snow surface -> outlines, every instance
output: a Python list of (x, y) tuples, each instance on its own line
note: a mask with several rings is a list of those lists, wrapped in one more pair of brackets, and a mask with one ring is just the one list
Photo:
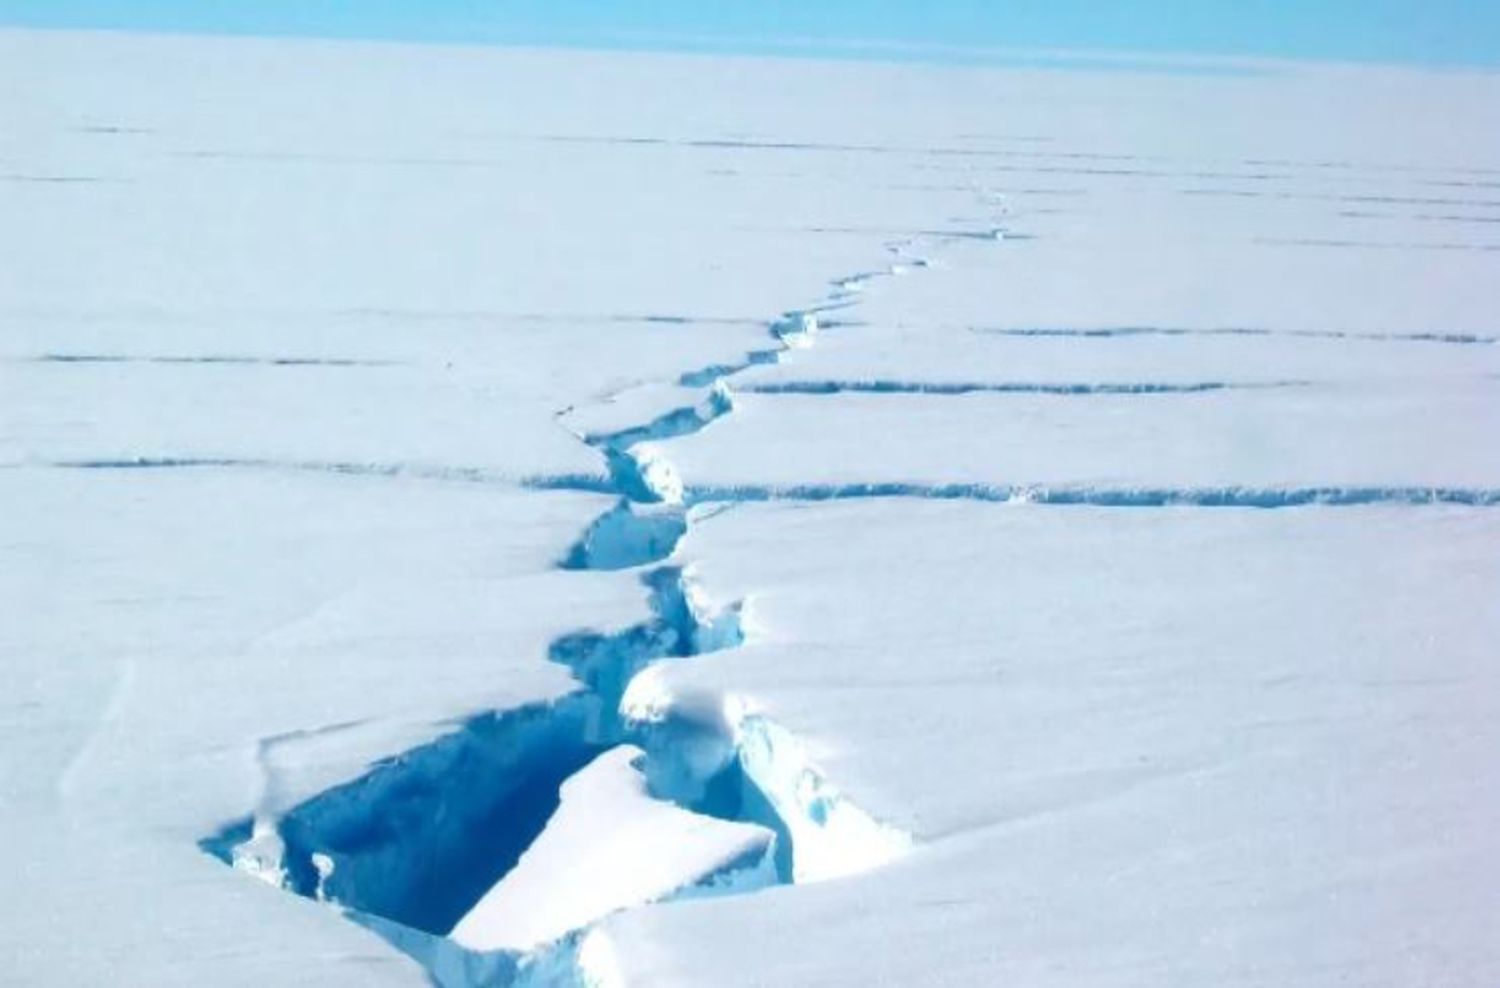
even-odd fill
[(661, 669), (664, 691), (727, 687), (758, 698), (790, 730), (812, 740), (821, 765), (876, 815), (915, 834), (917, 851), (856, 881), (783, 889), (688, 909), (642, 910), (606, 924), (631, 984), (841, 984), (853, 969), (897, 983), (1330, 985), (1488, 984), (1500, 961), (1492, 926), (1500, 910), (1492, 822), (1500, 787), (1494, 763), (1500, 516), (1472, 508), (1106, 509), (891, 500), (741, 506), (697, 523), (680, 550), (722, 595), (751, 595), (758, 627), (742, 648)]
[(800, 484), (829, 487), (863, 483), (1136, 489), (1308, 488), (1462, 488), (1500, 491), (1500, 381), (1482, 380), (1413, 387), (1351, 386), (1209, 391), (1188, 394), (1090, 395), (969, 394), (956, 396), (863, 394), (816, 397), (782, 395), (742, 397), (735, 415), (710, 430), (658, 447), (658, 454), (673, 463), (681, 486), (712, 491), (761, 486), (794, 489)]
[(15, 983), (532, 985), (874, 984), (1490, 986), (1500, 968), (1494, 642), (1500, 629), (1500, 325), (1500, 80), (1489, 74), (1283, 64), (1161, 72), (997, 69), (3, 31), (0, 58), (0, 836), (9, 851), (0, 968)]

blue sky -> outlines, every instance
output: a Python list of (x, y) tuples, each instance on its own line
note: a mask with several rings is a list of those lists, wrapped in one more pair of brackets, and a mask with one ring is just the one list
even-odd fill
[(901, 0), (655, 0), (651, 2), (615, 0), (0, 0), (0, 24), (48, 27), (97, 27), (194, 32), (345, 37), (430, 41), (732, 51), (976, 59), (974, 48), (1059, 49), (1167, 54), (1221, 54), (1500, 67), (1500, 0)]

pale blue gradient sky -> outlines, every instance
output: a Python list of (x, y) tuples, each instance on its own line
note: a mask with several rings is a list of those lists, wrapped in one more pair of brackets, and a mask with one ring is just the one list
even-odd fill
[(42, 27), (93, 27), (170, 31), (598, 47), (821, 54), (983, 60), (979, 53), (949, 47), (1113, 51), (1167, 55), (1215, 54), (1500, 67), (1500, 0), (925, 0), (657, 0), (650, 2), (611, 0), (0, 0), (0, 24)]

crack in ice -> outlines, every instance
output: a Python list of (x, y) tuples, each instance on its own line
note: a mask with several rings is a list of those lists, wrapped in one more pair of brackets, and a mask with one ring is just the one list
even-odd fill
[[(774, 345), (747, 354), (743, 361), (684, 373), (680, 385), (708, 389), (704, 401), (670, 410), (643, 424), (604, 434), (574, 434), (602, 454), (608, 476), (568, 475), (523, 478), (522, 485), (537, 490), (587, 490), (617, 495), (617, 504), (597, 517), (558, 564), (568, 570), (641, 569), (652, 617), (614, 634), (581, 629), (554, 640), (547, 658), (568, 668), (581, 688), (555, 701), (480, 715), (430, 743), (383, 761), (365, 774), (281, 812), (261, 808), (201, 842), (202, 849), (274, 885), (336, 906), (423, 964), (432, 978), (445, 987), (586, 985), (608, 988), (622, 983), (605, 935), (592, 924), (614, 909), (657, 901), (751, 892), (768, 885), (845, 876), (889, 861), (910, 847), (911, 837), (868, 816), (822, 775), (797, 739), (743, 697), (730, 694), (675, 696), (658, 675), (662, 663), (740, 646), (747, 600), (713, 606), (685, 568), (667, 563), (688, 529), (687, 491), (657, 442), (697, 432), (735, 409), (723, 378), (812, 343), (823, 328), (820, 315), (853, 305), (870, 281), (927, 265), (894, 246), (899, 264), (834, 280), (824, 303), (786, 313), (768, 326)], [(646, 797), (668, 812), (719, 820), (743, 834), (763, 833), (762, 852), (728, 861), (680, 887), (574, 918), (574, 929), (539, 946), (521, 945), (493, 917), (510, 915), (506, 895), (529, 853), (543, 854), (550, 826), (564, 817), (564, 792), (592, 777), (619, 788), (619, 753), (626, 751)], [(162, 458), (56, 464), (91, 469), (255, 466), (404, 475), (407, 467)], [(270, 738), (259, 748), (266, 789), (275, 785), (265, 754)]]
[(757, 383), (739, 387), (742, 392), (759, 394), (832, 395), (844, 393), (909, 394), (951, 396), (981, 393), (1006, 394), (1042, 394), (1067, 396), (1189, 394), (1227, 390), (1247, 390), (1305, 387), (1309, 382), (1295, 381), (1248, 382), (1241, 383), (1216, 381), (1174, 383), (1168, 382), (1079, 383), (1021, 382), (932, 382), (871, 379), (867, 380), (812, 380)]
[[(908, 254), (909, 242), (887, 247), (896, 257), (888, 267), (833, 279), (822, 302), (769, 322), (769, 345), (677, 376), (676, 384), (698, 394), (636, 425), (599, 432), (568, 430), (602, 456), (606, 472), (519, 477), (523, 488), (610, 493), (617, 501), (593, 520), (557, 563), (564, 570), (637, 570), (648, 594), (649, 618), (608, 634), (585, 625), (553, 640), (546, 658), (568, 669), (579, 688), (557, 700), (477, 715), (434, 741), (378, 763), (364, 775), (286, 809), (266, 803), (275, 784), (263, 742), (260, 756), (267, 789), (255, 813), (201, 842), (205, 850), (284, 889), (332, 904), (423, 964), (433, 981), (447, 988), (580, 985), (613, 988), (624, 982), (600, 920), (620, 909), (850, 875), (885, 863), (907, 851), (913, 838), (863, 812), (820, 772), (800, 741), (747, 697), (726, 691), (679, 691), (666, 674), (666, 664), (740, 646), (750, 632), (751, 599), (715, 604), (673, 555), (706, 504), (890, 497), (952, 499), (1065, 506), (1274, 508), (1384, 503), (1500, 506), (1500, 490), (1438, 487), (1090, 487), (1006, 484), (873, 483), (772, 485), (703, 485), (686, 482), (660, 444), (701, 431), (736, 410), (728, 378), (809, 345), (836, 322), (826, 316), (857, 304), (873, 281), (929, 267), (929, 259)], [(550, 869), (571, 858), (567, 834), (596, 841), (584, 849), (596, 854), (664, 828), (698, 820), (722, 828), (697, 850), (700, 867), (691, 873), (654, 873), (640, 884), (545, 902), (550, 882), (579, 881)], [(776, 394), (1022, 392), (1066, 395), (1195, 393), (1238, 387), (1296, 387), (1295, 380), (1242, 385), (1218, 381), (1107, 383), (824, 381), (748, 384), (744, 391)], [(467, 480), (495, 480), (481, 471), (388, 465), (161, 458), (85, 461), (55, 465), (95, 469), (238, 466)], [(1269, 329), (1107, 328), (978, 329), (1015, 336), (1270, 335)], [(569, 809), (568, 800), (594, 795), (603, 787), (658, 822), (647, 828), (601, 828), (596, 815)], [(1491, 337), (1443, 333), (1361, 337), (1341, 331), (1293, 334), (1488, 345)], [(971, 237), (1016, 239), (1001, 226)]]

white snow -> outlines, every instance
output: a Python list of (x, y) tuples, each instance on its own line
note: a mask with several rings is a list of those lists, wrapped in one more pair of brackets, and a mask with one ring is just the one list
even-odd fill
[(1170, 72), (980, 68), (103, 34), (0, 32), (0, 837), (9, 861), (0, 968), (16, 984), (557, 986), (898, 984), (1491, 986), (1500, 967), (1496, 739), (1500, 515), (1500, 76), (1279, 62)]
[(848, 394), (828, 397), (741, 395), (736, 415), (699, 434), (653, 447), (654, 464), (672, 462), (673, 500), (682, 500), (684, 490), (896, 482), (922, 485), (965, 484), (1124, 489), (1163, 487), (1177, 489), (1339, 487), (1363, 488), (1448, 487), (1500, 490), (1500, 382), (1488, 379), (1411, 386), (1357, 385), (1214, 391), (1193, 394), (1093, 395), (968, 394), (959, 396)]
[[(1154, 384), (1184, 386), (1214, 383), (1245, 386), (1271, 386), (1286, 383), (1452, 381), (1500, 374), (1500, 344), (1444, 345), (1432, 341), (1361, 337), (1308, 336), (1262, 329), (1196, 334), (1184, 327), (1129, 327), (1120, 335), (1015, 335), (997, 326), (923, 325), (877, 322), (854, 333), (826, 334), (815, 348), (788, 357), (775, 367), (753, 368), (733, 379), (737, 390), (837, 383), (892, 382), (899, 385), (1037, 385), (1080, 386)], [(1084, 327), (1080, 332), (1104, 332), (1112, 327)], [(950, 272), (944, 269), (929, 276), (934, 282)]]

